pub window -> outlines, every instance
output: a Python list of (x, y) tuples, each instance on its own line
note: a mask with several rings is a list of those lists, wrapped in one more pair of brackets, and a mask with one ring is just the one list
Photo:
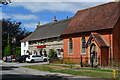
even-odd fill
[(26, 54), (24, 49), (24, 56)]
[(59, 56), (61, 52), (60, 49), (57, 49), (57, 53)]
[(73, 54), (73, 51), (72, 53), (73, 49), (73, 42), (71, 38), (69, 40), (69, 54)]
[(24, 48), (26, 46), (26, 42), (24, 42)]
[(86, 44), (86, 40), (85, 37), (82, 37), (81, 44), (82, 42), (81, 49), (82, 54), (86, 54), (86, 46), (85, 48)]

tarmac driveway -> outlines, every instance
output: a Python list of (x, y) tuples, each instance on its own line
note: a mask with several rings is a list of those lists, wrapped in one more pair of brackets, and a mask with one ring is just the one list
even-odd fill
[(3, 62), (1, 66), (3, 68), (1, 69), (2, 71), (1, 75), (0, 73), (2, 80), (105, 80), (103, 79), (96, 79), (88, 77), (82, 76), (76, 76), (68, 74), (57, 73), (53, 73), (42, 71), (37, 70), (33, 69), (31, 69), (20, 67), (22, 66), (33, 65), (48, 64), (48, 62), (31, 63), (5, 63)]
[(24, 66), (35, 65), (48, 64), (50, 63), (48, 62), (43, 62), (31, 63), (24, 63), (12, 62), (2, 62), (2, 65), (0, 66), (14, 66), (19, 67)]

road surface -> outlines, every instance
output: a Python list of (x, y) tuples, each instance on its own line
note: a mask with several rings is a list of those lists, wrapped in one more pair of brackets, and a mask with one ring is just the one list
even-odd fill
[(1, 75), (0, 73), (2, 80), (105, 80), (103, 79), (95, 79), (88, 77), (80, 76), (76, 76), (68, 74), (56, 73), (52, 73), (44, 71), (41, 71), (33, 69), (24, 68), (21, 66), (34, 65), (48, 64), (48, 62), (31, 63), (6, 63), (4, 61), (0, 67), (2, 67), (1, 71), (2, 71)]

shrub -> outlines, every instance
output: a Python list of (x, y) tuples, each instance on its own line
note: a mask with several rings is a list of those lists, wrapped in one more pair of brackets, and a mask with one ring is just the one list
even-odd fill
[(11, 51), (10, 40), (8, 40), (7, 45), (5, 48), (4, 52), (4, 56), (10, 55), (11, 53)]
[(54, 49), (50, 49), (50, 51), (48, 53), (48, 57), (51, 58), (57, 58), (57, 54), (55, 50)]
[(67, 64), (70, 66), (70, 68), (74, 68), (74, 67), (76, 63), (71, 60), (73, 59), (68, 58), (63, 60), (65, 61), (62, 63)]
[(48, 55), (50, 63), (56, 63), (54, 62), (59, 61), (59, 59), (58, 59), (56, 51), (53, 49), (51, 49), (48, 53)]
[(82, 64), (83, 67), (88, 67), (89, 66), (88, 63), (84, 62), (81, 63), (80, 61), (80, 66)]
[(21, 53), (21, 48), (20, 47), (16, 47), (15, 55), (20, 55)]

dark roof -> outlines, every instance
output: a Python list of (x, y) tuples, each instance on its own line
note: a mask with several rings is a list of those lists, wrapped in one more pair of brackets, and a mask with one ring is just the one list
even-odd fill
[(71, 19), (72, 18), (68, 18), (66, 19), (54, 22), (49, 23), (44, 25), (42, 25), (34, 31), (28, 39), (29, 41), (38, 40), (50, 38), (57, 37), (61, 36), (62, 33), (67, 26)]
[(100, 48), (103, 47), (109, 47), (109, 45), (105, 40), (100, 34), (91, 34), (91, 35), (87, 43), (88, 45), (88, 42), (92, 40), (93, 38), (97, 44)]
[(108, 43), (107, 43), (103, 37), (99, 34), (92, 34), (94, 39), (97, 43), (99, 47), (109, 47)]
[(27, 41), (29, 39), (27, 38), (31, 36), (31, 34), (29, 35), (23, 39), (19, 41), (23, 42), (21, 41)]
[(95, 31), (99, 30), (110, 29), (114, 28), (115, 24), (117, 23), (118, 17), (119, 12), (118, 11), (120, 8), (119, 3), (120, 5), (120, 2), (111, 2), (107, 3), (93, 7), (87, 9), (81, 10), (78, 11), (72, 19), (66, 29), (63, 33), (62, 35), (72, 34), (76, 33), (87, 32)]

